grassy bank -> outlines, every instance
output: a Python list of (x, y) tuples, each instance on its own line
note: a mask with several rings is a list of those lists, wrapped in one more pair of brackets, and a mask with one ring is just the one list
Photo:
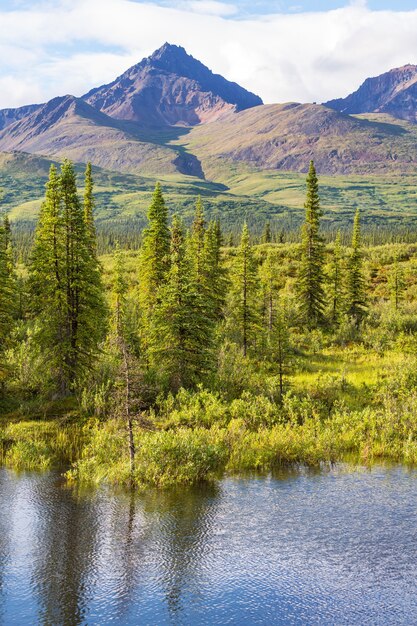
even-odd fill
[[(175, 484), (190, 484), (217, 479), (226, 473), (238, 475), (250, 471), (266, 473), (277, 467), (302, 465), (311, 466), (350, 459), (367, 464), (383, 460), (413, 465), (417, 464), (417, 389), (415, 385), (416, 371), (414, 360), (398, 366), (385, 357), (372, 385), (364, 386), (356, 365), (350, 376), (359, 376), (355, 384), (349, 380), (349, 373), (337, 378), (335, 374), (320, 385), (311, 371), (305, 379), (294, 377), (293, 389), (286, 394), (281, 405), (260, 393), (244, 391), (239, 399), (229, 400), (219, 393), (201, 388), (196, 392), (181, 391), (175, 396), (169, 396), (142, 417), (141, 424), (146, 423), (146, 429), (136, 422), (134, 432), (136, 452), (135, 482), (140, 487), (151, 485), (166, 487)], [(68, 480), (96, 483), (127, 483), (130, 479), (127, 430), (123, 422), (116, 419), (105, 420), (89, 419), (68, 423), (62, 419), (4, 422), (0, 429), (0, 460), (3, 465), (18, 470), (43, 470), (55, 467), (67, 470)], [(303, 394), (296, 386), (302, 383), (308, 386)], [(337, 360), (335, 367), (340, 369), (342, 362)]]

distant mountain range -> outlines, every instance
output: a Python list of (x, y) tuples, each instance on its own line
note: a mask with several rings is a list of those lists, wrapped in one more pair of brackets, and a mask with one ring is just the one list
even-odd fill
[[(352, 95), (320, 105), (293, 103), (264, 105), (258, 96), (214, 73), (180, 47), (166, 43), (154, 53), (129, 69), (109, 84), (93, 89), (79, 99), (70, 95), (54, 98), (47, 103), (0, 110), (0, 154), (29, 154), (58, 161), (67, 156), (77, 163), (91, 162), (104, 170), (147, 177), (184, 176), (226, 186), (237, 172), (305, 172), (313, 158), (321, 175), (380, 175), (415, 174), (417, 163), (417, 66), (408, 65), (367, 80)], [(5, 156), (0, 163), (11, 163)], [(23, 160), (13, 159), (16, 166)]]
[(351, 115), (362, 113), (383, 113), (415, 123), (417, 107), (417, 66), (407, 66), (368, 80), (353, 94), (344, 99), (330, 101), (324, 105), (301, 105), (296, 103), (264, 106), (260, 98), (241, 87), (212, 72), (182, 48), (166, 43), (149, 57), (132, 67), (110, 84), (93, 89), (80, 99), (70, 96), (55, 98), (48, 103), (0, 111), (0, 151), (20, 151), (56, 158), (67, 156), (80, 163), (89, 160), (97, 166), (124, 172), (166, 173), (177, 172), (204, 178), (203, 160), (208, 157), (242, 162), (263, 169), (304, 171), (313, 157), (322, 173), (359, 173), (414, 168), (417, 158), (414, 134), (386, 119), (363, 120)]
[[(92, 90), (80, 98), (69, 96), (55, 98), (48, 103), (0, 111), (0, 150), (26, 152), (58, 159), (67, 156), (78, 162), (90, 160), (97, 166), (121, 172), (162, 174), (180, 173), (204, 178), (207, 158), (244, 163), (262, 169), (305, 171), (312, 157), (322, 173), (370, 173), (414, 169), (417, 159), (417, 149), (414, 133), (383, 114), (411, 122), (417, 122), (417, 66), (407, 66), (368, 80), (353, 95), (321, 105), (291, 103), (283, 105), (264, 105), (258, 96), (212, 72), (180, 47), (166, 43), (149, 57), (132, 67), (111, 83)], [(361, 119), (352, 115), (373, 113), (372, 120)]]
[(359, 89), (345, 98), (328, 101), (325, 106), (347, 114), (374, 113), (386, 113), (396, 118), (409, 121), (417, 124), (417, 65), (406, 65), (399, 68), (393, 69), (377, 77), (366, 79)]

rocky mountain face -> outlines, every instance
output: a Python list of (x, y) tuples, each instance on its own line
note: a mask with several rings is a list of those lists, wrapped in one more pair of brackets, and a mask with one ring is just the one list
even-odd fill
[(196, 155), (208, 177), (215, 177), (215, 173), (227, 168), (227, 163), (241, 163), (252, 166), (260, 170), (277, 170), (299, 172), (308, 172), (309, 161), (313, 159), (320, 173), (334, 175), (359, 174), (376, 174), (400, 172), (414, 172), (417, 166), (417, 128), (405, 122), (391, 123), (392, 118), (376, 115), (374, 120), (358, 118), (335, 111), (321, 105), (292, 103), (281, 105), (275, 104), (252, 108), (211, 124), (197, 126), (178, 140)]
[(110, 84), (92, 90), (83, 97), (90, 105), (114, 118), (138, 122), (145, 125), (179, 125), (190, 126), (219, 119), (233, 112), (260, 105), (262, 101), (259, 97), (219, 75), (215, 74), (199, 61), (187, 54), (184, 48), (166, 43), (149, 57), (132, 67)]
[(6, 127), (34, 112), (39, 109), (41, 105), (29, 105), (16, 108), (11, 108), (0, 110), (0, 130)]
[(91, 161), (96, 166), (126, 173), (134, 173), (143, 172), (157, 174), (177, 172), (202, 177), (201, 167), (195, 156), (151, 140), (144, 139), (140, 127), (132, 123), (116, 120), (95, 109), (82, 99), (69, 95), (56, 98), (41, 106), (37, 110), (0, 131), (0, 150), (11, 152), (18, 151), (60, 159), (67, 157), (76, 162), (84, 162)]
[[(57, 97), (33, 110), (29, 110), (28, 114), (7, 125), (0, 133), (0, 142), (4, 149), (8, 149), (17, 150), (22, 149), (30, 152), (32, 148), (35, 151), (38, 147), (42, 149), (45, 144), (45, 137), (51, 135), (52, 138), (57, 125), (65, 120), (67, 120), (76, 115), (80, 115), (97, 121), (97, 112), (82, 100), (78, 99), (73, 96), (68, 95), (61, 97)], [(61, 138), (56, 135), (56, 141), (63, 143)]]
[(406, 65), (375, 77), (366, 79), (359, 89), (345, 98), (328, 101), (324, 106), (349, 114), (372, 113), (387, 113), (397, 118), (417, 123), (417, 65)]

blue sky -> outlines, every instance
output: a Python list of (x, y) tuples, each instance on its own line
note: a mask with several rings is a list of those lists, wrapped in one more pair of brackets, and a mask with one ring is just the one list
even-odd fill
[[(238, 8), (238, 14), (242, 16), (253, 15), (266, 15), (278, 12), (288, 13), (318, 11), (327, 11), (343, 7), (350, 4), (347, 0), (223, 0), (224, 4), (228, 4)], [(372, 10), (412, 11), (416, 9), (416, 0), (367, 0), (367, 6)], [(36, 0), (2, 0), (1, 5), (2, 9), (7, 10), (14, 10), (32, 6), (36, 4)], [(171, 6), (176, 3), (171, 0), (159, 0), (153, 3), (167, 6)], [(144, 3), (144, 0), (134, 0), (135, 2)], [(152, 2), (152, 0), (146, 0), (147, 3)]]
[(310, 101), (322, 102), (331, 98), (344, 96), (356, 89), (369, 76), (374, 76), (407, 63), (417, 64), (417, 0), (230, 0), (0, 0), (0, 109), (41, 101), (68, 93), (79, 96), (96, 86), (109, 81), (168, 41), (182, 46), (214, 71), (260, 95), (265, 102)]
[[(275, 12), (292, 13), (296, 12), (325, 11), (344, 7), (350, 3), (345, 0), (225, 0), (225, 4), (235, 5), (239, 10), (240, 15), (244, 16), (256, 14), (270, 14)], [(367, 0), (367, 6), (372, 10), (381, 10), (406, 11), (416, 9), (416, 0)], [(173, 2), (161, 0), (160, 3), (169, 6)]]

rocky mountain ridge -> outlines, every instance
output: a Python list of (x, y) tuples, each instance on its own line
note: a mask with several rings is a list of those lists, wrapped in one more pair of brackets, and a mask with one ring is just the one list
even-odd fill
[(329, 101), (324, 105), (347, 114), (376, 113), (386, 113), (396, 118), (406, 120), (412, 123), (417, 123), (417, 65), (407, 65), (393, 69), (376, 77), (366, 79), (358, 89), (347, 97)]
[(191, 126), (219, 119), (231, 113), (262, 104), (262, 100), (257, 96), (219, 75), (213, 74), (207, 67), (187, 53), (182, 47), (165, 43), (161, 48), (128, 70), (109, 84), (92, 90), (83, 96), (84, 100), (94, 107), (114, 118), (138, 122), (142, 124), (157, 126), (166, 125), (170, 126), (179, 125)]
[(259, 170), (306, 172), (312, 158), (322, 174), (381, 174), (413, 171), (417, 164), (417, 128), (415, 115), (417, 96), (417, 66), (406, 66), (366, 81), (359, 90), (347, 98), (329, 102), (324, 105), (294, 103), (263, 105), (259, 97), (211, 71), (179, 46), (164, 44), (161, 48), (108, 84), (94, 89), (81, 98), (68, 95), (52, 99), (49, 103), (0, 111), (0, 151), (19, 151), (58, 160), (66, 156), (79, 163), (90, 161), (96, 166), (117, 172), (159, 175), (178, 173), (213, 180), (222, 167), (228, 169), (234, 162)]

